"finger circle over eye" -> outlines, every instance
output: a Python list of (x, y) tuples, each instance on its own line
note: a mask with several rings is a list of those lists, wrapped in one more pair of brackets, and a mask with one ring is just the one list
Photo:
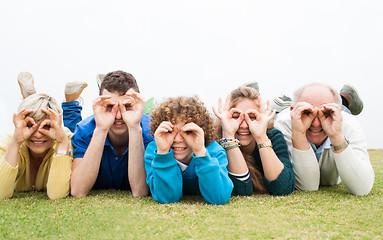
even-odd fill
[(249, 115), (252, 114), (256, 116), (257, 116), (261, 113), (255, 109), (249, 109), (251, 110), (247, 110), (245, 113)]
[(31, 123), (33, 126), (35, 124), (35, 120), (31, 117), (27, 116), (27, 118), (26, 116), (24, 120), (27, 122)]
[(235, 108), (231, 108), (230, 111), (230, 113), (239, 113), (239, 114), (243, 112), (239, 109)]
[(127, 98), (121, 101), (120, 104), (125, 105), (127, 107), (131, 107), (135, 105), (136, 103), (135, 99), (130, 97), (128, 98)]
[(232, 118), (239, 118), (242, 114), (243, 112), (239, 109), (235, 108), (231, 108), (233, 109), (230, 109), (229, 113), (231, 114)]

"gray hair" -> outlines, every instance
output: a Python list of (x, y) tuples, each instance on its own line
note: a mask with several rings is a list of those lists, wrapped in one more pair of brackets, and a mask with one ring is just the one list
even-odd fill
[(24, 108), (33, 110), (33, 112), (27, 115), (33, 118), (36, 122), (45, 117), (47, 115), (40, 109), (51, 109), (57, 113), (60, 114), (62, 113), (62, 110), (60, 106), (54, 98), (46, 94), (33, 94), (23, 100), (19, 106), (18, 111), (19, 111)]
[(340, 96), (337, 90), (334, 88), (328, 85), (321, 83), (311, 83), (306, 85), (305, 85), (294, 92), (292, 101), (291, 106), (295, 106), (300, 100), (301, 96), (303, 92), (307, 87), (316, 86), (322, 86), (326, 87), (330, 90), (334, 97), (335, 101), (335, 103), (341, 106), (342, 105), (342, 101)]

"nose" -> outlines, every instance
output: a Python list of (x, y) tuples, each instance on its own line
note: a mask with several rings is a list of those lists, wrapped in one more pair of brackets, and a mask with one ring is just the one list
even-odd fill
[(118, 119), (121, 119), (122, 117), (120, 110), (117, 110), (116, 117), (114, 118)]
[(40, 138), (44, 135), (38, 130), (36, 130), (33, 134), (33, 136), (37, 138)]
[(315, 117), (311, 125), (314, 127), (320, 127), (321, 125), (321, 123), (318, 117)]
[(184, 141), (184, 139), (180, 133), (178, 132), (175, 137), (174, 139), (174, 143), (175, 142), (179, 143)]
[(246, 121), (244, 120), (243, 120), (240, 125), (239, 127), (243, 129), (247, 129), (248, 127), (248, 125)]

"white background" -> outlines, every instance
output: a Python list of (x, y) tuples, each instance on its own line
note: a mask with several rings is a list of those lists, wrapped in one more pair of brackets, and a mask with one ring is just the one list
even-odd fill
[(248, 81), (258, 81), (263, 99), (270, 99), (283, 93), (291, 96), (294, 89), (311, 82), (324, 82), (339, 89), (346, 83), (355, 85), (365, 104), (364, 110), (358, 117), (365, 131), (369, 148), (383, 148), (382, 112), (383, 68), (383, 2), (378, 0), (362, 1), (349, 0), (299, 1), (276, 0), (272, 1), (179, 0), (107, 1), (82, 0), (52, 1), (24, 1), (1, 1), (0, 28), (0, 107), (2, 111), (0, 117), (0, 135), (13, 129), (12, 115), (22, 99), (16, 77), (20, 71), (29, 71), (34, 75), (37, 91), (50, 94), (60, 101), (64, 100), (64, 86), (67, 81), (86, 81), (89, 85), (82, 94), (84, 101), (83, 118), (92, 114), (92, 101), (99, 94), (95, 78), (97, 73), (105, 73), (116, 70), (123, 70), (133, 74), (139, 83), (141, 92), (147, 99), (152, 96), (159, 100), (167, 96), (189, 95), (198, 94), (209, 108), (216, 103), (219, 97), (225, 98), (229, 91)]

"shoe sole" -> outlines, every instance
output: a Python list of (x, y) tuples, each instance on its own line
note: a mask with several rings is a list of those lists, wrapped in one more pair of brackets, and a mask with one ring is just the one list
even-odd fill
[(33, 88), (30, 90), (28, 90), (25, 86), (23, 79), (22, 73), (19, 73), (18, 78), (18, 83), (20, 87), (21, 93), (24, 99), (27, 97), (26, 95), (28, 94), (28, 96), (32, 95), (32, 94), (36, 93), (36, 91), (34, 87), (34, 81), (32, 74), (28, 73), (26, 74), (29, 75), (32, 80), (32, 86)]

